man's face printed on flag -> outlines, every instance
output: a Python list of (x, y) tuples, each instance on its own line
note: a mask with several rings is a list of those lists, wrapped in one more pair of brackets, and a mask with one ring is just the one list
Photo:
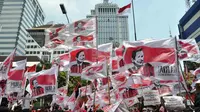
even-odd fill
[(77, 53), (77, 61), (82, 63), (83, 61), (84, 63), (85, 57), (84, 51), (80, 51), (82, 52)]
[(138, 65), (142, 66), (144, 61), (144, 54), (142, 50), (136, 50), (138, 51), (133, 51), (132, 59), (133, 63), (137, 64)]
[(34, 79), (33, 81), (33, 85), (36, 89), (38, 87), (38, 83), (36, 79)]

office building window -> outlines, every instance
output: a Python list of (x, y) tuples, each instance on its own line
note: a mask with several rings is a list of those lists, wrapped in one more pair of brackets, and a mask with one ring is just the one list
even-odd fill
[(30, 54), (32, 54), (32, 51), (30, 51)]
[(37, 50), (37, 54), (40, 54), (39, 50), (38, 52)]
[(34, 54), (36, 54), (36, 51), (34, 51)]

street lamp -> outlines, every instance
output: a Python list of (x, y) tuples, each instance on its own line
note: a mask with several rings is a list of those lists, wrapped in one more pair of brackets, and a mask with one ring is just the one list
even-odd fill
[(67, 12), (65, 8), (64, 4), (60, 4), (60, 7), (63, 14), (65, 14), (67, 19), (69, 25), (69, 19), (67, 15)]

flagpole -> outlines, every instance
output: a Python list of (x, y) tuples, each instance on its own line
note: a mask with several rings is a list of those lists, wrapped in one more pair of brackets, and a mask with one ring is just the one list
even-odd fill
[(134, 5), (133, 0), (131, 1), (132, 7), (132, 13), (133, 19), (134, 31), (135, 41), (137, 41), (136, 28), (135, 16), (134, 11)]

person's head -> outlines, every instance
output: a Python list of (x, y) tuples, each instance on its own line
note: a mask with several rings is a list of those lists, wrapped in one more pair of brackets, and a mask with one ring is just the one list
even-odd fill
[(142, 50), (143, 49), (139, 49), (132, 52), (132, 62), (137, 65), (140, 66), (142, 66), (144, 61), (144, 54)]
[(32, 80), (32, 83), (35, 88), (37, 88), (38, 87), (38, 83), (36, 79), (36, 78)]
[(79, 36), (76, 37), (76, 42), (80, 42), (81, 41), (81, 37)]
[(76, 55), (77, 64), (78, 63), (83, 63), (85, 59), (85, 55), (83, 50), (79, 51)]

